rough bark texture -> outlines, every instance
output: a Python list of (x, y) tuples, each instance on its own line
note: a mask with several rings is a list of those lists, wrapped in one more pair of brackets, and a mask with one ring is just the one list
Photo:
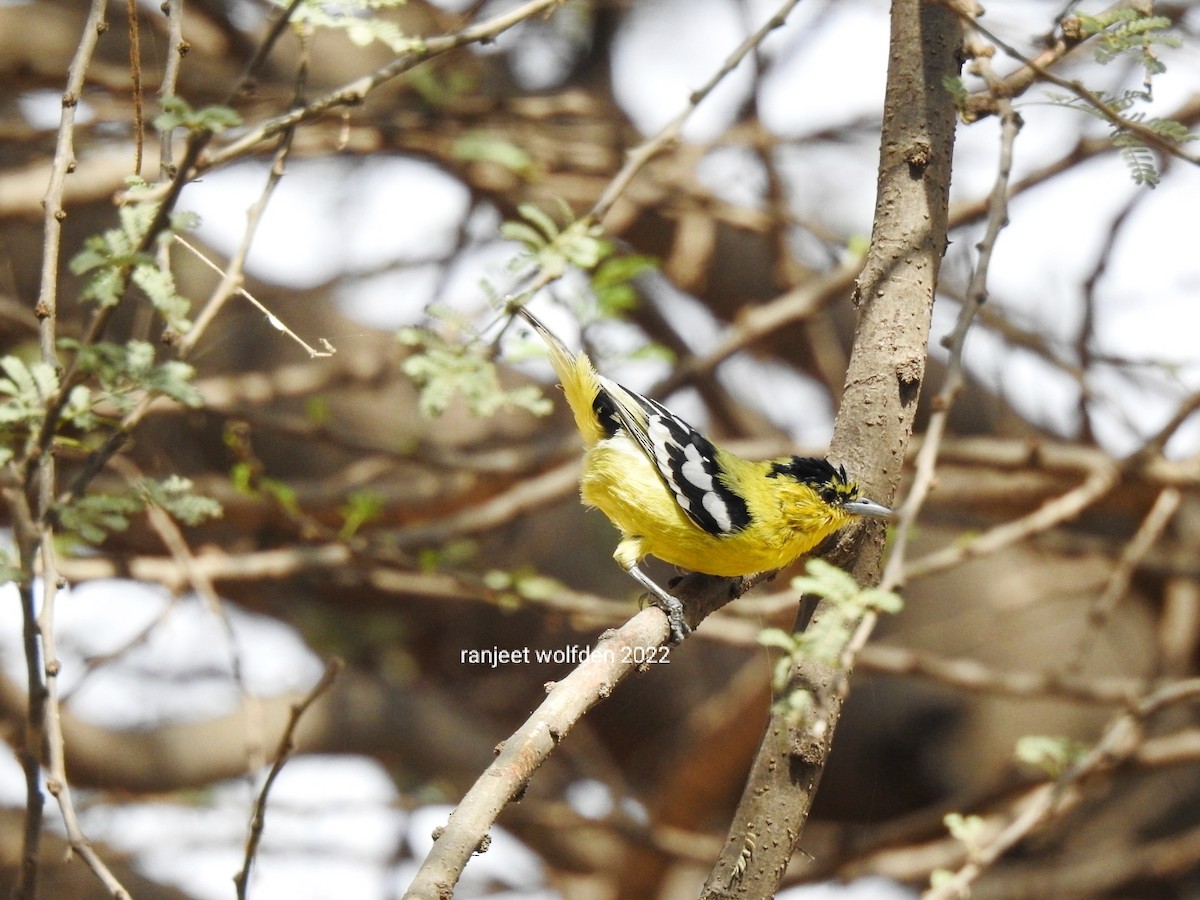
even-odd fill
[[(892, 36), (882, 136), (878, 191), (871, 248), (855, 293), (859, 322), (830, 454), (858, 479), (870, 497), (886, 502), (895, 494), (923, 380), (934, 291), (946, 240), (948, 195), (956, 112), (942, 79), (958, 73), (961, 30), (955, 16), (946, 9), (914, 0), (896, 0), (891, 11)], [(771, 716), (723, 851), (705, 886), (703, 897), (769, 897), (775, 893), (800, 839), (825, 764), (840, 710), (835, 699), (804, 733), (796, 733), (783, 714)], [(862, 585), (878, 581), (884, 530), (873, 525), (867, 538), (837, 548), (839, 564), (848, 566)], [(793, 673), (793, 680), (819, 694), (832, 685), (833, 673), (811, 665)]]

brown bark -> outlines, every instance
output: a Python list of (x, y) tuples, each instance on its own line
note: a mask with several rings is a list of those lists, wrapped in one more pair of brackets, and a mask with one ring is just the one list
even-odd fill
[[(891, 13), (892, 33), (875, 218), (870, 251), (855, 294), (860, 317), (830, 455), (854, 474), (869, 496), (887, 502), (896, 491), (924, 374), (926, 347), (938, 270), (946, 244), (948, 193), (956, 113), (942, 78), (958, 73), (961, 30), (956, 17), (946, 9), (914, 0), (895, 0)], [(706, 884), (702, 897), (769, 897), (775, 894), (801, 837), (824, 768), (840, 710), (837, 697), (830, 697), (827, 706), (798, 733), (783, 713), (772, 714), (724, 848)], [(861, 585), (878, 582), (884, 529), (874, 526), (866, 539), (858, 540), (848, 566)], [(820, 666), (802, 665), (793, 674), (793, 684), (803, 684), (819, 694), (833, 685), (834, 673)]]

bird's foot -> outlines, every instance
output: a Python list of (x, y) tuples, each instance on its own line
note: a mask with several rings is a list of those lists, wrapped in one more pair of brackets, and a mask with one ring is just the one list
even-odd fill
[(693, 631), (686, 621), (684, 615), (684, 608), (680, 600), (670, 595), (665, 595), (657, 598), (657, 605), (666, 613), (670, 627), (670, 645), (678, 645)]

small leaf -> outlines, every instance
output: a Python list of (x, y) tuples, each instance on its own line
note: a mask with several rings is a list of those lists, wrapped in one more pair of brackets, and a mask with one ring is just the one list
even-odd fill
[(774, 647), (789, 652), (793, 652), (797, 645), (793, 634), (778, 628), (766, 628), (758, 633), (757, 642), (767, 647)]
[(984, 839), (988, 829), (986, 821), (978, 815), (965, 816), (957, 812), (953, 812), (946, 815), (943, 821), (951, 836), (962, 843), (966, 849), (969, 857), (976, 858), (982, 848)]
[(419, 408), (423, 415), (434, 417), (440, 415), (457, 399), (462, 398), (474, 414), (488, 416), (501, 409), (522, 408), (539, 415), (547, 413), (550, 408), (549, 402), (542, 399), (540, 389), (528, 384), (507, 391), (501, 386), (493, 363), (471, 347), (451, 344), (432, 333), (406, 327), (397, 334), (400, 341), (408, 345), (423, 348), (405, 359), (400, 368), (421, 388)]
[(536, 252), (545, 247), (547, 243), (543, 236), (535, 229), (523, 222), (507, 221), (502, 223), (499, 230), (502, 237), (519, 242), (532, 252)]
[(339, 532), (339, 539), (347, 540), (354, 536), (363, 525), (379, 517), (384, 509), (384, 502), (382, 497), (376, 492), (364, 489), (351, 492), (347, 497), (347, 501), (341, 511), (343, 518), (343, 525)]
[(133, 497), (98, 494), (90, 494), (76, 499), (72, 502), (59, 508), (59, 520), (64, 530), (74, 534), (87, 543), (98, 544), (106, 538), (109, 532), (126, 530), (129, 523), (128, 517), (142, 509), (142, 503)]
[(553, 241), (560, 233), (559, 227), (550, 216), (533, 203), (523, 203), (518, 206), (518, 213), (540, 231), (547, 241)]
[(509, 141), (497, 138), (485, 131), (472, 131), (455, 140), (451, 150), (452, 155), (457, 159), (469, 162), (483, 162), (497, 165), (527, 179), (534, 174), (534, 158), (525, 150), (518, 145)]
[(240, 117), (231, 107), (214, 105), (195, 110), (181, 96), (173, 95), (165, 98), (161, 101), (162, 111), (154, 120), (155, 129), (166, 131), (179, 127), (195, 132), (207, 131), (213, 134), (218, 134), (229, 128), (239, 126), (242, 122)]
[(147, 500), (167, 512), (174, 518), (187, 525), (193, 526), (209, 519), (218, 518), (224, 513), (220, 503), (214, 499), (196, 493), (194, 485), (190, 480), (177, 475), (172, 475), (160, 481), (147, 479), (140, 485)]
[(1027, 735), (1017, 741), (1015, 752), (1017, 759), (1026, 764), (1039, 768), (1053, 778), (1058, 778), (1083, 756), (1088, 752), (1088, 745), (1063, 737), (1036, 735)]
[(135, 266), (131, 276), (134, 283), (142, 290), (170, 327), (181, 333), (190, 330), (191, 324), (186, 317), (190, 309), (190, 302), (177, 292), (173, 275), (154, 264), (144, 264)]

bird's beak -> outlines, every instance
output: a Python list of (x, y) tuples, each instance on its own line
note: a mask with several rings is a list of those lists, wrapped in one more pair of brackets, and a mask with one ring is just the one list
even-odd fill
[(859, 516), (874, 518), (890, 518), (893, 510), (883, 505), (867, 499), (860, 499), (844, 503), (842, 508), (846, 511)]

